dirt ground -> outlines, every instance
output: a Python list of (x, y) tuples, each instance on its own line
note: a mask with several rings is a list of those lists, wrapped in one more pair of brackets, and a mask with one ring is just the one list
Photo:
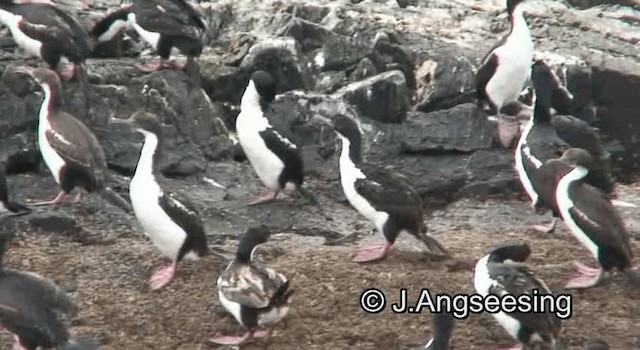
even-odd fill
[[(286, 230), (273, 236), (260, 252), (258, 259), (290, 277), (295, 291), (287, 325), (278, 328), (269, 341), (258, 340), (241, 348), (250, 349), (415, 349), (424, 345), (431, 334), (431, 315), (426, 311), (422, 314), (394, 314), (388, 309), (376, 315), (365, 314), (359, 307), (359, 297), (364, 289), (375, 287), (385, 292), (390, 302), (395, 302), (400, 288), (407, 288), (414, 295), (422, 288), (429, 288), (433, 293), (473, 293), (473, 264), (493, 246), (504, 241), (528, 242), (533, 250), (529, 263), (555, 292), (563, 292), (562, 286), (573, 272), (573, 259), (594, 265), (585, 248), (577, 244), (564, 227), (548, 237), (527, 230), (526, 224), (549, 218), (530, 215), (526, 202), (497, 200), (478, 202), (464, 200), (435, 213), (429, 221), (432, 230), (454, 255), (451, 259), (438, 262), (428, 261), (406, 236), (399, 240), (397, 250), (385, 261), (367, 265), (350, 262), (358, 242), (340, 246), (327, 246), (314, 237), (302, 237)], [(55, 210), (73, 212), (82, 230), (74, 235), (31, 230), (29, 225), (17, 225), (16, 235), (6, 256), (6, 266), (35, 272), (54, 279), (70, 293), (81, 310), (71, 320), (72, 334), (99, 339), (104, 349), (180, 349), (189, 350), (217, 348), (207, 342), (210, 337), (220, 334), (239, 334), (244, 331), (221, 307), (215, 294), (215, 280), (228, 262), (213, 257), (181, 264), (177, 278), (170, 286), (160, 292), (152, 292), (144, 285), (154, 268), (163, 263), (158, 252), (144, 236), (140, 235), (128, 220), (123, 220), (114, 212), (99, 216), (98, 207), (92, 199), (83, 207), (68, 203)], [(583, 349), (588, 338), (597, 337), (607, 340), (613, 349), (640, 349), (640, 294), (630, 291), (623, 276), (617, 276), (598, 287), (580, 292), (573, 292), (573, 317), (564, 323), (563, 340), (566, 349)], [(452, 349), (490, 349), (512, 345), (514, 341), (487, 315), (474, 315), (456, 324), (452, 342)], [(354, 211), (344, 206), (334, 211), (341, 211), (347, 228), (362, 232), (367, 242), (380, 241), (382, 236), (369, 234), (371, 227), (363, 223)], [(624, 190), (625, 195), (640, 205), (640, 189), (637, 185)], [(637, 232), (637, 211), (624, 211), (633, 229)], [(633, 245), (636, 252), (640, 252), (639, 235), (633, 235)], [(8, 347), (11, 337), (5, 332), (2, 336), (3, 345)], [(236, 239), (223, 240), (231, 251), (235, 246)], [(278, 206), (293, 205), (285, 198)], [(30, 191), (32, 196), (43, 193), (35, 188)], [(17, 186), (27, 189), (27, 181)]]

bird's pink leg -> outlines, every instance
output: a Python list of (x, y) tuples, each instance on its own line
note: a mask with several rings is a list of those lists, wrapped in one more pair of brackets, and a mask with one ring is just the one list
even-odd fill
[(383, 245), (379, 245), (371, 247), (367, 247), (359, 248), (356, 255), (354, 259), (355, 262), (361, 263), (374, 261), (384, 259), (387, 255), (392, 249), (392, 245), (387, 242)]
[(177, 261), (174, 261), (156, 270), (148, 282), (152, 290), (158, 290), (168, 285), (174, 278), (176, 273), (177, 267)]
[(247, 341), (252, 338), (266, 337), (267, 332), (261, 331), (249, 331), (243, 336), (221, 336), (215, 337), (210, 339), (210, 342), (221, 345), (239, 345)]
[(174, 68), (174, 64), (166, 62), (165, 60), (161, 58), (154, 63), (145, 64), (145, 65), (136, 64), (135, 67), (144, 72), (148, 73), (153, 72), (167, 68), (171, 69)]
[(575, 277), (568, 281), (564, 288), (578, 289), (589, 288), (595, 286), (603, 279), (605, 274), (604, 270), (600, 269), (592, 268), (583, 264), (578, 262), (574, 262), (577, 268), (577, 273)]
[(48, 201), (37, 202), (31, 205), (36, 206), (53, 205), (58, 204), (62, 202), (66, 199), (68, 195), (64, 191), (60, 191), (58, 195), (53, 199)]
[(79, 202), (81, 201), (83, 197), (86, 193), (82, 190), (78, 192), (74, 200), (74, 202), (78, 203)]
[(518, 135), (520, 123), (516, 122), (510, 122), (502, 120), (499, 114), (497, 123), (498, 137), (503, 147), (507, 148), (511, 148), (511, 146)]
[(266, 202), (274, 201), (276, 199), (278, 192), (276, 191), (272, 191), (274, 192), (269, 192), (259, 197), (258, 197), (253, 200), (249, 202), (249, 205), (255, 205)]
[(14, 335), (14, 339), (13, 350), (28, 350), (27, 348), (22, 345), (18, 336), (16, 335)]

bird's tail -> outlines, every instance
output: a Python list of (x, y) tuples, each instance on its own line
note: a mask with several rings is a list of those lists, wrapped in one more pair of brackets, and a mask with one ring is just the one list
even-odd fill
[(132, 213), (132, 208), (129, 202), (128, 202), (109, 187), (106, 187), (99, 191), (100, 196), (111, 203), (117, 206), (127, 213)]
[(279, 307), (280, 306), (286, 305), (289, 301), (294, 291), (294, 290), (289, 288), (290, 284), (290, 281), (286, 281), (276, 292), (271, 300), (270, 305), (271, 306)]
[(7, 203), (8, 207), (7, 209), (13, 213), (13, 216), (19, 216), (31, 213), (33, 211), (30, 208), (17, 202), (10, 201)]
[(427, 234), (427, 229), (426, 225), (423, 225), (420, 231), (416, 236), (421, 241), (426, 245), (430, 252), (438, 256), (445, 257), (451, 256), (448, 251), (439, 241), (432, 237)]
[(299, 186), (295, 189), (312, 204), (314, 205), (318, 205), (319, 203), (316, 196), (305, 188), (301, 186)]
[(98, 342), (94, 340), (85, 338), (74, 340), (69, 340), (66, 344), (59, 348), (59, 350), (97, 350), (100, 348)]

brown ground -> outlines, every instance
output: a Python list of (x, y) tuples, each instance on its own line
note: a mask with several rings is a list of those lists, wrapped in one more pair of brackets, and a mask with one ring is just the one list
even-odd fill
[[(431, 317), (428, 313), (420, 315), (394, 315), (388, 309), (378, 315), (368, 315), (359, 310), (358, 299), (363, 289), (373, 287), (384, 290), (393, 302), (399, 288), (406, 288), (415, 293), (421, 288), (431, 288), (434, 292), (467, 293), (472, 292), (472, 268), (470, 264), (450, 273), (447, 267), (458, 261), (472, 262), (483, 255), (498, 241), (527, 241), (534, 250), (529, 262), (554, 291), (560, 291), (564, 281), (573, 272), (571, 262), (574, 258), (593, 264), (587, 252), (566, 235), (566, 230), (552, 237), (540, 237), (523, 229), (517, 230), (454, 229), (442, 232), (440, 238), (456, 256), (452, 260), (430, 263), (418, 253), (399, 250), (384, 262), (361, 266), (350, 261), (355, 245), (343, 247), (318, 246), (304, 251), (285, 243), (289, 234), (276, 235), (264, 248), (261, 259), (290, 278), (296, 291), (287, 329), (279, 328), (271, 340), (270, 349), (407, 349), (424, 345), (430, 334)], [(152, 270), (161, 262), (158, 253), (144, 237), (113, 233), (84, 246), (65, 235), (28, 232), (13, 241), (7, 257), (7, 266), (33, 271), (53, 278), (71, 292), (82, 311), (72, 320), (72, 333), (98, 338), (104, 345), (102, 349), (209, 349), (208, 338), (219, 333), (240, 333), (243, 329), (222, 312), (214, 292), (215, 280), (226, 263), (214, 258), (183, 264), (176, 282), (160, 292), (150, 292), (144, 285)], [(629, 291), (625, 280), (619, 276), (596, 288), (573, 294), (573, 317), (565, 323), (564, 334), (565, 349), (580, 349), (589, 337), (600, 337), (607, 340), (613, 349), (640, 349), (640, 329), (637, 322), (640, 311), (640, 296)], [(452, 349), (490, 349), (513, 344), (512, 339), (488, 317), (475, 315), (456, 325)], [(264, 349), (265, 341), (256, 341), (245, 349)], [(634, 239), (634, 250), (640, 253), (640, 244)], [(10, 338), (6, 333), (3, 341), (6, 346)], [(526, 206), (518, 201), (511, 204)]]

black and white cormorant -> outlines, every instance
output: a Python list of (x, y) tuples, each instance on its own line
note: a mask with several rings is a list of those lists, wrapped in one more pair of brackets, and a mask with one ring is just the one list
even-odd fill
[(598, 133), (587, 123), (583, 121), (576, 121), (573, 126), (574, 132), (579, 137), (571, 137), (571, 145), (560, 138), (552, 120), (551, 110), (553, 103), (554, 92), (558, 89), (558, 82), (550, 68), (542, 61), (538, 61), (532, 65), (532, 78), (535, 91), (535, 105), (532, 118), (526, 124), (520, 137), (514, 154), (516, 171), (523, 186), (531, 201), (531, 205), (541, 214), (550, 209), (554, 218), (550, 226), (534, 225), (533, 228), (542, 232), (550, 232), (554, 230), (556, 223), (556, 218), (560, 216), (556, 205), (553, 185), (544, 181), (539, 175), (539, 169), (547, 160), (560, 157), (565, 150), (572, 146), (588, 149), (596, 160), (595, 165), (598, 169), (586, 180), (591, 184), (597, 187), (607, 195), (613, 195), (614, 183), (609, 174), (607, 160), (601, 155), (604, 154)]
[[(25, 67), (18, 67), (16, 71), (31, 77), (38, 83), (44, 92), (44, 99), (39, 111), (38, 134), (38, 143), (43, 159), (55, 180), (62, 187), (59, 193), (53, 200), (34, 204), (41, 205), (56, 204), (62, 202), (75, 187), (79, 187), (88, 193), (96, 192), (104, 198), (127, 212), (131, 212), (131, 207), (128, 202), (118, 195), (106, 185), (108, 179), (107, 166), (104, 153), (95, 135), (81, 122), (73, 116), (62, 110), (61, 83), (55, 72), (45, 68), (34, 69)], [(76, 201), (80, 201), (83, 193), (81, 190), (76, 197)]]
[(73, 314), (77, 309), (67, 294), (51, 280), (41, 277), (34, 273), (8, 269), (1, 265), (9, 238), (7, 233), (0, 236), (0, 325), (15, 336), (14, 350), (35, 350), (39, 348), (55, 348), (63, 350), (91, 350), (99, 348), (93, 341), (85, 340), (71, 340), (65, 323), (61, 314)]
[(509, 33), (490, 49), (483, 59), (481, 65), (476, 74), (476, 93), (480, 106), (487, 104), (498, 112), (498, 131), (500, 140), (505, 147), (509, 147), (516, 134), (507, 127), (501, 116), (501, 108), (516, 100), (521, 92), (529, 75), (533, 54), (534, 46), (531, 35), (520, 5), (524, 0), (507, 0), (507, 9), (511, 26)]
[(355, 120), (343, 115), (337, 115), (332, 120), (335, 130), (342, 143), (342, 148), (339, 161), (341, 182), (344, 193), (351, 205), (362, 215), (374, 224), (379, 232), (383, 234), (386, 240), (385, 244), (359, 249), (355, 262), (365, 262), (383, 259), (390, 251), (400, 232), (407, 231), (423, 242), (434, 255), (442, 257), (448, 255), (446, 249), (435, 239), (426, 234), (427, 228), (423, 221), (423, 210), (421, 197), (406, 177), (390, 168), (386, 167), (382, 168), (367, 164), (362, 161), (362, 133), (358, 124)]
[(9, 197), (9, 193), (5, 175), (5, 169), (4, 165), (0, 164), (0, 213), (5, 212), (9, 212), (13, 215), (21, 215), (30, 213), (31, 209), (19, 203), (14, 201)]
[[(248, 229), (240, 240), (235, 259), (231, 262), (227, 268), (219, 277), (217, 281), (218, 296), (221, 303), (247, 331), (244, 336), (219, 336), (211, 339), (212, 343), (228, 345), (237, 345), (255, 337), (269, 336), (273, 329), (288, 313), (290, 306), (289, 301), (294, 291), (290, 287), (290, 283), (285, 276), (268, 267), (262, 266), (253, 261), (253, 255), (257, 246), (268, 241), (270, 233), (266, 227), (262, 226)], [(260, 327), (268, 328), (268, 332), (258, 331)]]
[(633, 254), (631, 248), (629, 235), (619, 214), (610, 202), (600, 190), (586, 183), (585, 179), (592, 164), (592, 159), (589, 153), (582, 149), (570, 148), (559, 158), (547, 161), (541, 169), (541, 176), (546, 181), (552, 183), (559, 213), (566, 225), (578, 241), (584, 245), (595, 258), (598, 263), (599, 268), (592, 268), (577, 262), (578, 275), (567, 283), (566, 288), (586, 288), (594, 286), (615, 269), (623, 271), (636, 287), (640, 287), (640, 271), (633, 266)]
[(195, 57), (199, 57), (203, 50), (202, 35), (206, 29), (206, 25), (198, 12), (186, 0), (133, 0), (133, 4), (125, 6), (107, 15), (96, 23), (90, 32), (91, 36), (99, 42), (109, 41), (123, 29), (134, 29), (141, 38), (155, 49), (160, 58), (157, 63), (135, 66), (141, 70), (150, 72), (166, 68), (175, 69), (182, 69), (186, 66), (169, 61), (172, 49), (177, 48), (191, 60)]
[(159, 158), (162, 145), (163, 135), (160, 121), (155, 115), (145, 112), (137, 112), (127, 119), (112, 119), (113, 122), (126, 124), (136, 131), (144, 135), (144, 143), (136, 169), (130, 185), (130, 196), (136, 218), (151, 240), (164, 256), (172, 260), (169, 264), (155, 271), (149, 282), (151, 288), (155, 291), (166, 286), (174, 279), (178, 263), (185, 258), (195, 260), (207, 254), (209, 250), (207, 244), (204, 225), (196, 207), (187, 197), (177, 192), (170, 192), (163, 190), (158, 181), (161, 177), (157, 163)]
[[(531, 255), (530, 247), (526, 244), (515, 244), (498, 247), (478, 261), (475, 268), (474, 285), (477, 293), (483, 296), (494, 295), (500, 297), (510, 294), (517, 298), (522, 295), (552, 295), (552, 293), (544, 282), (534, 274), (532, 270), (522, 263)], [(559, 338), (561, 327), (561, 320), (551, 309), (544, 312), (521, 313), (523, 312), (507, 313), (502, 311), (491, 314), (501, 326), (515, 339), (520, 343), (510, 349), (521, 349), (521, 345), (531, 345), (537, 343), (543, 343), (549, 345), (558, 350), (560, 345)]]
[(433, 335), (432, 337), (425, 346), (426, 350), (450, 350), (450, 341), (455, 323), (455, 319), (451, 313), (442, 312), (444, 313), (435, 313), (433, 316)]
[(304, 175), (303, 161), (297, 146), (292, 140), (293, 138), (284, 127), (277, 127), (268, 116), (271, 110), (270, 103), (274, 101), (276, 93), (276, 82), (269, 73), (262, 71), (257, 71), (252, 74), (241, 100), (241, 111), (236, 120), (236, 129), (240, 145), (257, 175), (270, 192), (254, 200), (249, 204), (255, 204), (275, 200), (279, 192), (291, 186), (312, 202), (316, 203), (315, 197), (303, 187)]
[(82, 66), (93, 50), (93, 46), (88, 34), (75, 18), (57, 6), (49, 3), (29, 2), (20, 3), (10, 0), (0, 0), (0, 22), (8, 27), (13, 38), (20, 47), (29, 54), (42, 59), (53, 70), (59, 69), (61, 64), (67, 62), (72, 63), (61, 70), (59, 74), (65, 80), (71, 79)]

